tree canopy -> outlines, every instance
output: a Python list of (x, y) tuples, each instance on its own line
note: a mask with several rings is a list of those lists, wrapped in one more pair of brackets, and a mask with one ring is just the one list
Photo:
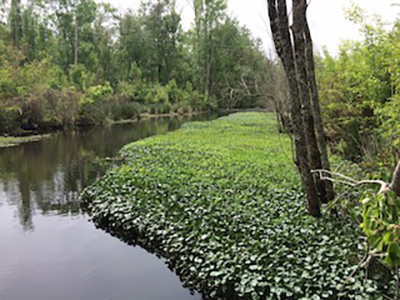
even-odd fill
[[(248, 29), (240, 25), (237, 20), (228, 16), (226, 0), (193, 0), (195, 19), (191, 28), (185, 31), (182, 27), (180, 13), (176, 8), (175, 1), (165, 0), (145, 0), (137, 11), (121, 12), (108, 3), (98, 3), (93, 0), (35, 0), (23, 3), (19, 0), (10, 1), (2, 2), (0, 30), (0, 98), (4, 100), (0, 108), (0, 123), (5, 123), (0, 131), (6, 132), (14, 128), (29, 128), (103, 121), (107, 118), (116, 119), (136, 115), (138, 111), (153, 113), (184, 112), (220, 108), (245, 108), (259, 106), (264, 100), (266, 86), (271, 84), (267, 79), (273, 65), (263, 54), (260, 40), (253, 38)], [(53, 111), (65, 112), (65, 107), (69, 107), (67, 115), (57, 115)], [(92, 96), (94, 90), (103, 91), (100, 96)]]

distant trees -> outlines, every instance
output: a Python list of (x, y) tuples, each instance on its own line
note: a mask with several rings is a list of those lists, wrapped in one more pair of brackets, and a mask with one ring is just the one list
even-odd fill
[[(180, 15), (173, 0), (144, 0), (137, 12), (129, 11), (122, 14), (109, 4), (99, 3), (93, 0), (55, 0), (45, 1), (33, 0), (26, 3), (16, 0), (1, 1), (0, 23), (0, 97), (3, 101), (0, 105), (0, 123), (12, 123), (9, 117), (2, 116), (2, 111), (35, 106), (36, 116), (28, 127), (59, 123), (47, 118), (52, 115), (48, 110), (56, 104), (47, 104), (47, 95), (62, 95), (61, 100), (68, 94), (75, 102), (75, 116), (67, 119), (78, 121), (89, 114), (87, 101), (91, 88), (99, 86), (98, 90), (111, 88), (112, 92), (101, 102), (105, 110), (102, 114), (96, 112), (101, 121), (106, 118), (119, 118), (124, 110), (131, 112), (123, 115), (133, 115), (140, 111), (153, 113), (186, 112), (219, 108), (234, 108), (254, 107), (263, 103), (268, 84), (268, 74), (272, 71), (271, 64), (262, 52), (259, 41), (253, 38), (248, 30), (227, 15), (225, 0), (193, 0), (195, 16), (194, 26), (188, 32), (182, 29)], [(52, 74), (51, 81), (47, 76), (38, 78), (38, 74)], [(65, 104), (57, 103), (61, 108)], [(92, 122), (97, 118), (89, 118)]]
[(309, 213), (316, 217), (320, 217), (320, 202), (326, 202), (333, 198), (333, 187), (312, 176), (311, 170), (325, 168), (329, 170), (329, 164), (319, 107), (318, 93), (316, 89), (311, 36), (308, 27), (306, 15), (307, 4), (305, 0), (292, 0), (293, 22), (290, 27), (286, 0), (268, 0), (268, 10), (271, 29), (276, 50), (282, 62), (288, 82), (290, 99), (291, 124), (290, 129), (295, 146), (296, 160), (301, 176), (303, 186), (307, 194)]

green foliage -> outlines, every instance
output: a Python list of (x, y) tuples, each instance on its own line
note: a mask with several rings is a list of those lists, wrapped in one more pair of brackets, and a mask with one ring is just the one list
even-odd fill
[(0, 131), (3, 132), (16, 132), (19, 128), (20, 111), (18, 107), (15, 106), (13, 107), (4, 106), (0, 108)]
[(112, 119), (115, 120), (126, 120), (138, 118), (141, 112), (142, 112), (142, 108), (140, 104), (136, 102), (124, 101), (121, 98), (119, 103), (112, 106), (111, 111)]
[(87, 73), (86, 68), (84, 65), (80, 64), (75, 64), (71, 66), (70, 70), (70, 74), (71, 82), (76, 89), (82, 91), (86, 90), (87, 84)]
[(112, 104), (108, 101), (109, 97), (113, 94), (113, 90), (110, 84), (107, 82), (103, 85), (91, 86), (81, 98), (79, 102), (80, 112), (80, 124), (96, 124), (103, 123), (112, 116), (109, 108)]
[[(197, 21), (192, 29), (185, 32), (181, 25), (181, 18), (174, 1), (164, 0), (145, 0), (136, 12), (130, 11), (122, 14), (109, 4), (86, 0), (67, 1), (51, 0), (46, 4), (53, 9), (44, 9), (44, 3), (33, 1), (25, 3), (17, 0), (4, 7), (4, 24), (0, 23), (0, 97), (5, 99), (9, 108), (18, 107), (27, 113), (26, 122), (18, 127), (43, 130), (51, 124), (56, 127), (72, 126), (84, 123), (102, 123), (107, 118), (119, 118), (124, 115), (122, 105), (128, 110), (126, 116), (134, 116), (139, 111), (154, 113), (188, 113), (205, 110), (238, 107), (242, 108), (258, 106), (263, 99), (263, 92), (266, 88), (265, 74), (271, 71), (257, 41), (252, 38), (247, 29), (241, 27), (236, 20), (228, 17), (226, 2), (221, 0), (195, 1)], [(74, 98), (79, 98), (79, 113), (74, 108), (68, 117), (52, 117), (45, 95), (65, 92), (75, 93)], [(106, 98), (98, 89), (108, 84), (113, 90)], [(67, 102), (58, 107), (69, 107)], [(5, 128), (15, 127), (10, 124)]]
[(169, 101), (168, 92), (166, 87), (160, 86), (157, 85), (155, 88), (155, 92), (154, 97), (152, 100), (152, 102), (157, 104), (160, 103), (162, 104), (169, 103)]
[(134, 85), (129, 83), (129, 82), (124, 81), (120, 81), (118, 84), (117, 89), (117, 93), (121, 96), (130, 98), (134, 99), (134, 98), (136, 94), (136, 90)]
[(340, 296), (344, 299), (382, 299), (383, 287), (371, 279), (366, 279), (362, 272), (349, 280), (345, 280), (354, 270), (364, 250), (357, 238), (359, 231), (348, 222), (328, 219), (316, 220), (308, 215), (304, 206), (304, 196), (299, 190), (299, 180), (291, 159), (290, 141), (287, 136), (277, 134), (273, 115), (257, 113), (240, 113), (209, 122), (195, 122), (186, 124), (180, 130), (134, 143), (123, 148), (120, 155), (125, 165), (110, 170), (106, 176), (83, 192), (83, 200), (95, 223), (130, 243), (137, 243), (164, 256), (169, 266), (175, 269), (188, 286), (204, 293), (212, 299), (336, 299)]
[(399, 199), (395, 197), (394, 193), (391, 191), (384, 195), (372, 195), (362, 200), (363, 207), (362, 212), (362, 220), (361, 226), (368, 239), (368, 241), (372, 248), (377, 250), (384, 255), (384, 261), (395, 270), (400, 264), (400, 220), (399, 216), (400, 208), (400, 203)]
[(130, 80), (137, 81), (141, 80), (142, 74), (141, 70), (140, 69), (137, 65), (136, 62), (133, 62), (131, 65), (129, 75)]
[(399, 24), (395, 24), (389, 31), (378, 17), (370, 21), (367, 16), (358, 9), (353, 9), (348, 13), (352, 20), (360, 25), (364, 40), (360, 42), (346, 42), (341, 46), (338, 57), (334, 58), (325, 52), (324, 57), (317, 62), (317, 67), (321, 98), (322, 111), (325, 116), (327, 131), (331, 139), (339, 145), (338, 150), (348, 158), (354, 160), (364, 159), (372, 162), (378, 160), (386, 165), (392, 165), (394, 160), (400, 158), (400, 153), (397, 149), (399, 132), (398, 127), (398, 112), (399, 68), (398, 59), (400, 42), (399, 35)]
[(113, 90), (109, 82), (104, 83), (106, 84), (101, 85), (93, 86), (88, 89), (86, 95), (87, 96), (84, 101), (89, 104), (100, 104), (106, 101), (109, 96), (113, 94)]

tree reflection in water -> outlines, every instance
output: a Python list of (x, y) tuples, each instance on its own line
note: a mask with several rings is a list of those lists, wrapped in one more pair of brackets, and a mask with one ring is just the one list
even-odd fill
[(25, 231), (34, 230), (34, 225), (32, 216), (36, 214), (67, 215), (77, 215), (82, 214), (79, 199), (79, 195), (83, 188), (101, 176), (109, 164), (104, 158), (115, 156), (123, 145), (156, 134), (162, 134), (180, 127), (182, 123), (191, 120), (200, 120), (216, 118), (216, 116), (199, 115), (192, 117), (149, 119), (130, 124), (121, 124), (104, 127), (98, 127), (82, 130), (59, 132), (51, 137), (35, 143), (30, 143), (11, 148), (0, 149), (0, 191), (4, 196), (0, 196), (0, 206), (5, 205), (16, 208), (17, 213), (15, 214)]

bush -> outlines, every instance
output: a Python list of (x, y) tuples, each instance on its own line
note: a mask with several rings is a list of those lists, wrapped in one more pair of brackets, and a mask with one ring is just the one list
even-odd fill
[(79, 115), (79, 105), (78, 103), (81, 96), (80, 93), (73, 90), (69, 88), (65, 88), (61, 90), (48, 90), (44, 92), (43, 97), (46, 101), (47, 105), (47, 109), (45, 113), (45, 120), (53, 126), (60, 127), (69, 127), (74, 126), (77, 119)]
[(140, 104), (136, 102), (126, 101), (128, 99), (124, 98), (119, 98), (118, 102), (111, 105), (112, 117), (113, 120), (123, 120), (134, 119), (138, 117), (142, 111), (141, 105)]
[(159, 103), (164, 104), (169, 102), (169, 100), (168, 91), (166, 87), (160, 86), (159, 85), (155, 87), (155, 92), (156, 90), (155, 96), (153, 102), (159, 104)]
[(183, 101), (184, 95), (184, 93), (180, 88), (179, 89), (175, 80), (171, 80), (166, 87), (167, 92), (168, 94), (168, 98), (171, 103), (179, 103)]
[(122, 81), (118, 83), (117, 90), (117, 95), (125, 97), (131, 100), (134, 100), (135, 94), (135, 86), (125, 81)]
[(193, 112), (192, 108), (189, 104), (185, 103), (181, 103), (181, 104), (178, 110), (177, 109), (178, 114), (189, 114)]
[(19, 107), (15, 106), (7, 107), (0, 107), (0, 133), (13, 134), (17, 134), (20, 130), (20, 117), (21, 119), (20, 111)]
[(110, 103), (111, 95), (113, 94), (113, 90), (110, 84), (107, 82), (103, 85), (99, 85), (91, 87), (82, 96), (79, 101), (80, 112), (79, 123), (80, 125), (89, 124), (99, 124), (105, 122), (107, 119), (112, 117), (111, 107)]
[(83, 91), (86, 90), (86, 89), (88, 85), (87, 80), (87, 72), (86, 67), (82, 64), (72, 64), (70, 68), (70, 74), (71, 82), (77, 90)]

